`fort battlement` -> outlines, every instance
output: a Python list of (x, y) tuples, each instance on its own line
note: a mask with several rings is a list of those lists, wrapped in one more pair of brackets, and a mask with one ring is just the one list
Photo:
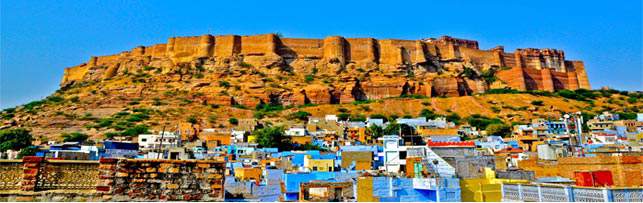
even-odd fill
[[(342, 67), (378, 67), (387, 72), (394, 72), (405, 68), (416, 67), (429, 72), (441, 69), (449, 71), (460, 70), (464, 67), (470, 67), (481, 70), (491, 67), (499, 68), (496, 77), (508, 87), (519, 90), (539, 90), (552, 91), (564, 89), (591, 89), (582, 61), (566, 60), (563, 50), (528, 48), (507, 52), (500, 46), (487, 50), (479, 49), (478, 42), (473, 40), (460, 39), (447, 36), (417, 40), (382, 39), (366, 38), (346, 38), (339, 36), (332, 36), (320, 39), (284, 38), (274, 34), (252, 35), (254, 36), (222, 35), (218, 36), (208, 35), (170, 38), (167, 43), (148, 46), (141, 46), (113, 55), (91, 57), (87, 63), (65, 69), (65, 73), (61, 85), (66, 85), (77, 81), (101, 79), (112, 77), (121, 73), (135, 62), (137, 66), (174, 67), (182, 63), (195, 63), (206, 58), (220, 64), (235, 61), (249, 64), (255, 67), (282, 65), (292, 66), (295, 70), (313, 67), (331, 73)], [(443, 84), (438, 90), (452, 91), (463, 85), (473, 88), (475, 92), (484, 92), (488, 87), (458, 79), (439, 78), (421, 78), (429, 83)], [(94, 67), (105, 67), (103, 71)], [(445, 95), (458, 95), (458, 93), (450, 93)], [(402, 87), (404, 83), (395, 85)], [(460, 80), (459, 84), (453, 83)]]

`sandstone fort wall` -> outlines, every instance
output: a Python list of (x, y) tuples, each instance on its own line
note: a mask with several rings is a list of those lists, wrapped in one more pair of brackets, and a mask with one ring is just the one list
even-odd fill
[[(320, 39), (280, 38), (275, 33), (249, 36), (228, 35), (220, 36), (207, 35), (188, 37), (171, 37), (166, 44), (138, 47), (115, 55), (92, 57), (87, 63), (65, 69), (63, 84), (86, 79), (86, 75), (96, 66), (117, 67), (124, 61), (131, 60), (147, 61), (160, 58), (167, 59), (173, 64), (188, 62), (207, 57), (222, 58), (241, 57), (245, 60), (254, 61), (266, 58), (290, 60), (301, 59), (317, 60), (321, 63), (333, 63), (341, 66), (349, 64), (365, 67), (380, 66), (385, 70), (393, 70), (404, 65), (425, 65), (429, 62), (436, 61), (443, 64), (454, 63), (471, 64), (478, 68), (493, 67), (504, 67), (497, 75), (499, 79), (505, 82), (509, 87), (520, 90), (538, 90), (553, 91), (563, 89), (591, 88), (585, 71), (584, 64), (580, 61), (567, 61), (563, 51), (552, 49), (518, 49), (513, 53), (505, 52), (502, 46), (487, 50), (479, 49), (477, 41), (443, 37), (436, 39), (408, 40), (361, 38), (344, 38), (337, 35)], [(107, 69), (105, 78), (116, 73)]]

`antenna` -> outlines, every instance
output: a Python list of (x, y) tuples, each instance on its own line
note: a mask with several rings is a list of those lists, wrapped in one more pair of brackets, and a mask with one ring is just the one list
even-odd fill
[(157, 155), (157, 159), (160, 159), (162, 148), (163, 141), (165, 132), (165, 125), (164, 125), (161, 132), (161, 138), (159, 142), (159, 145)]

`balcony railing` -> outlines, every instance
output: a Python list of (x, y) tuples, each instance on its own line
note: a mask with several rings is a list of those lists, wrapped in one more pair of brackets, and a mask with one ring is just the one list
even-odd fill
[(509, 202), (523, 202), (527, 201), (542, 202), (643, 202), (643, 188), (636, 187), (630, 188), (593, 188), (557, 185), (535, 185), (507, 184), (503, 184), (502, 189), (502, 201)]

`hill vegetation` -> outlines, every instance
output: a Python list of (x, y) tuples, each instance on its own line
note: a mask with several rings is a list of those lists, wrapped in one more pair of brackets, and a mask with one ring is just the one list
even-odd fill
[[(86, 84), (60, 90), (43, 100), (35, 101), (13, 108), (4, 109), (0, 114), (4, 128), (28, 128), (36, 141), (60, 140), (87, 141), (118, 136), (132, 136), (183, 123), (195, 124), (202, 127), (221, 128), (237, 127), (242, 119), (256, 119), (262, 122), (287, 126), (307, 122), (308, 116), (321, 117), (332, 113), (343, 120), (362, 121), (369, 117), (391, 120), (404, 117), (408, 118), (420, 116), (431, 118), (442, 116), (457, 124), (467, 124), (483, 129), (489, 129), (504, 135), (513, 124), (529, 123), (533, 118), (557, 119), (565, 112), (583, 112), (587, 118), (604, 111), (614, 112), (627, 119), (636, 118), (636, 113), (643, 109), (643, 94), (639, 92), (630, 92), (611, 90), (562, 90), (557, 92), (535, 91), (518, 91), (510, 89), (492, 89), (484, 94), (456, 97), (420, 97), (406, 96), (372, 100), (358, 101), (346, 104), (336, 104), (289, 106), (270, 104), (259, 104), (253, 107), (238, 105), (229, 106), (212, 104), (196, 100), (188, 91), (165, 91), (134, 98), (118, 95), (96, 93), (106, 86), (111, 86), (124, 81), (114, 80), (96, 84)], [(228, 86), (232, 84), (223, 83), (219, 85)]]

